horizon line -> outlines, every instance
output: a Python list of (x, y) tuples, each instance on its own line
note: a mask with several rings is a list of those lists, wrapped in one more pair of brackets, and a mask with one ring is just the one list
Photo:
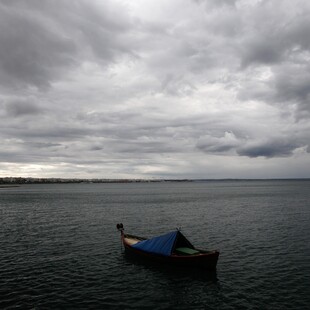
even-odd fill
[(255, 178), (236, 178), (232, 177), (222, 178), (100, 178), (98, 177), (94, 178), (62, 177), (17, 177), (13, 176), (1, 177), (0, 175), (0, 180), (11, 180), (15, 179), (24, 180), (55, 180), (74, 181), (154, 181), (152, 182), (161, 181), (209, 181), (242, 180), (310, 180), (310, 177), (287, 177)]

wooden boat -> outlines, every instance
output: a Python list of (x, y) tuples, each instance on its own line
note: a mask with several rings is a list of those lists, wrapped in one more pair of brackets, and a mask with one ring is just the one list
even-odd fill
[(209, 251), (195, 248), (185, 237), (179, 230), (173, 231), (163, 235), (148, 239), (129, 234), (125, 234), (123, 224), (117, 224), (117, 228), (121, 233), (121, 238), (126, 254), (131, 254), (143, 258), (163, 263), (169, 263), (178, 266), (191, 267), (195, 267), (212, 270), (216, 269), (219, 253), (217, 250)]

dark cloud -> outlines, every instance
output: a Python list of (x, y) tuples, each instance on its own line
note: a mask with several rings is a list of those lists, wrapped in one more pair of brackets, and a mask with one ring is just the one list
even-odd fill
[(199, 140), (197, 144), (197, 148), (206, 153), (213, 154), (224, 154), (228, 155), (231, 150), (241, 156), (246, 156), (251, 158), (262, 157), (268, 158), (279, 157), (286, 157), (291, 156), (296, 149), (303, 147), (307, 145), (302, 139), (298, 140), (294, 140), (290, 137), (272, 137), (261, 140), (252, 139), (238, 138), (231, 132), (226, 132), (224, 136), (220, 137), (205, 136)]
[(45, 88), (49, 86), (50, 82), (60, 75), (58, 71), (62, 72), (67, 67), (73, 64), (77, 49), (73, 41), (53, 28), (53, 25), (45, 21), (43, 12), (43, 16), (35, 15), (33, 10), (25, 8), (20, 8), (12, 3), (6, 2), (1, 2), (0, 7), (0, 66), (1, 70), (0, 78), (1, 82), (8, 86), (15, 87), (22, 85), (34, 85), (40, 88)]
[(283, 60), (283, 50), (276, 44), (274, 44), (273, 38), (264, 37), (261, 41), (256, 38), (251, 42), (247, 42), (244, 49), (241, 61), (242, 61), (242, 66), (245, 67), (254, 64), (263, 64), (268, 65), (277, 63)]
[(238, 98), (241, 100), (258, 100), (273, 105), (279, 106), (283, 108), (290, 106), (294, 108), (295, 112), (295, 118), (297, 119), (307, 117), (305, 118), (310, 118), (310, 66), (306, 63), (302, 64), (287, 63), (275, 66), (271, 69), (269, 78), (265, 80), (254, 80), (251, 78), (244, 82), (238, 94)]
[(271, 139), (271, 140), (252, 142), (249, 143), (244, 146), (237, 149), (238, 154), (242, 156), (247, 156), (253, 158), (262, 156), (267, 158), (278, 157), (282, 157), (291, 156), (295, 150), (301, 146), (298, 142), (290, 140), (280, 139), (274, 139), (276, 140)]
[(101, 61), (106, 64), (114, 60), (118, 55), (130, 53), (120, 35), (128, 29), (128, 21), (125, 17), (119, 20), (115, 16), (127, 17), (119, 12), (117, 7), (110, 6), (108, 2), (102, 6), (91, 4), (85, 1), (44, 1), (30, 0), (26, 2), (20, 1), (0, 2), (0, 81), (8, 87), (35, 86), (43, 90), (49, 87), (51, 83), (64, 75), (87, 59)]
[(17, 100), (12, 100), (8, 102), (5, 104), (5, 108), (6, 112), (9, 117), (13, 117), (32, 116), (44, 113), (44, 109), (40, 108), (38, 105), (33, 103), (26, 100), (16, 99)]
[[(304, 116), (304, 111), (310, 111), (309, 98), (309, 66), (310, 40), (308, 34), (310, 30), (310, 24), (309, 20), (310, 6), (306, 1), (298, 1), (294, 7), (287, 1), (279, 3), (277, 2), (263, 1), (256, 7), (257, 11), (251, 14), (253, 21), (248, 20), (249, 30), (246, 30), (244, 38), (241, 38), (240, 57), (240, 63), (243, 70), (248, 70), (252, 75), (249, 80), (244, 82), (239, 93), (239, 98), (244, 100), (261, 100), (267, 103), (280, 105), (287, 104), (294, 105), (296, 110), (296, 117)], [(254, 73), (260, 67), (264, 70), (269, 69), (269, 77), (263, 81), (257, 78)], [(280, 9), (275, 10), (276, 6)]]
[(285, 102), (290, 102), (298, 105), (298, 111), (306, 111), (309, 113), (308, 116), (310, 116), (310, 66), (308, 64), (300, 65), (301, 64), (296, 65), (292, 65), (284, 66), (275, 70), (274, 82), (275, 86), (275, 92), (273, 100), (280, 103)]

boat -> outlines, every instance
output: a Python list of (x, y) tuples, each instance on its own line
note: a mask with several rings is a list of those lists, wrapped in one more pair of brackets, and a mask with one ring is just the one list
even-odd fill
[(146, 238), (124, 233), (124, 227), (122, 223), (115, 225), (121, 233), (121, 240), (126, 254), (129, 254), (148, 260), (156, 261), (160, 263), (166, 263), (178, 266), (199, 268), (211, 270), (215, 270), (220, 252), (216, 250), (204, 250), (194, 247), (187, 238), (183, 235), (179, 229), (170, 232), (165, 234), (148, 239)]

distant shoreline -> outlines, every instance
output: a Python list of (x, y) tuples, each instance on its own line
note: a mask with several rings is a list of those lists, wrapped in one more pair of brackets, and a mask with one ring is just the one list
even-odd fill
[(7, 188), (20, 187), (20, 185), (16, 184), (17, 185), (11, 184), (13, 185), (9, 184), (0, 184), (0, 188)]
[(3, 178), (0, 178), (0, 187), (5, 187), (24, 184), (76, 184), (109, 183), (150, 183), (157, 182), (155, 183), (162, 182), (193, 182), (193, 180), (187, 179), (83, 179), (49, 178), (32, 178), (16, 177), (18, 178), (12, 177), (7, 177)]
[(234, 178), (218, 179), (95, 179), (57, 178), (44, 178), (8, 177), (0, 178), (0, 188), (15, 187), (24, 184), (86, 184), (113, 183), (152, 183), (175, 182), (221, 182), (244, 181), (287, 181), (294, 180), (305, 181), (310, 180), (310, 178), (286, 178), (278, 179), (280, 178), (260, 179), (238, 179)]

